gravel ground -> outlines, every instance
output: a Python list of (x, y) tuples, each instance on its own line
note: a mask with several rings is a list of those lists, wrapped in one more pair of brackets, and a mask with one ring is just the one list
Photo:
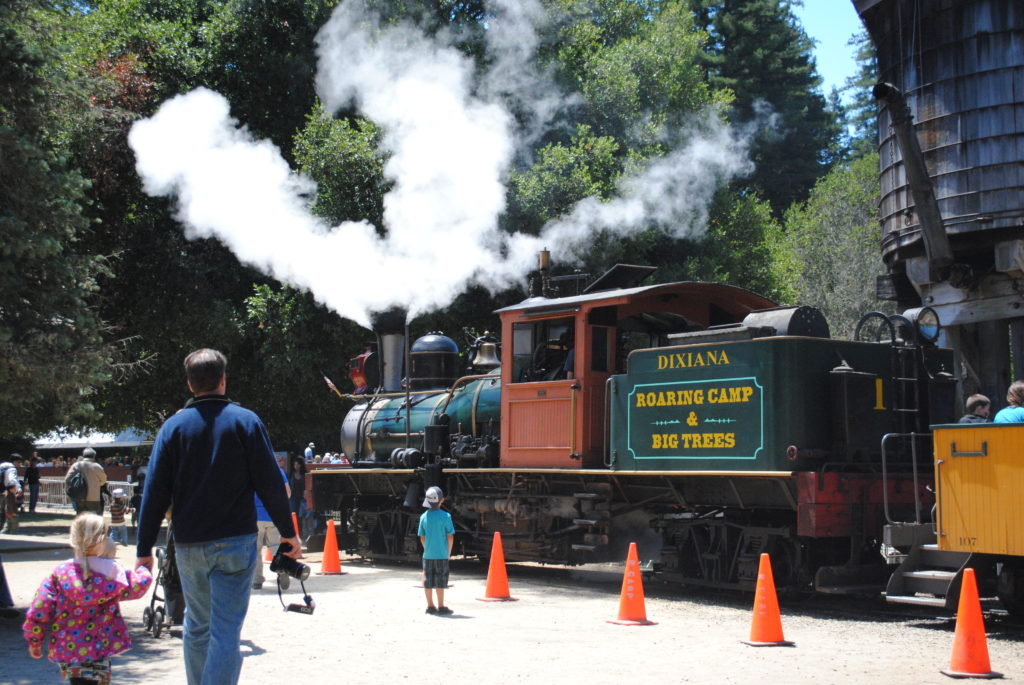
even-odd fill
[[(243, 683), (391, 683), (449, 680), (492, 683), (541, 682), (596, 683), (750, 683), (758, 681), (836, 683), (949, 683), (939, 670), (949, 665), (955, 620), (921, 611), (893, 613), (877, 600), (816, 596), (780, 599), (784, 635), (796, 647), (754, 648), (740, 643), (749, 636), (752, 604), (751, 595), (696, 592), (645, 581), (645, 613), (657, 625), (629, 627), (607, 623), (617, 614), (622, 570), (611, 567), (578, 570), (509, 566), (511, 592), (518, 602), (490, 603), (476, 601), (484, 592), (486, 570), (477, 563), (455, 562), (447, 602), (456, 612), (450, 617), (427, 616), (417, 568), (379, 565), (343, 557), (341, 576), (318, 576), (319, 555), (310, 554), (306, 560), (315, 570), (306, 585), (318, 605), (312, 616), (283, 612), (271, 584), (254, 593), (243, 633)], [(184, 683), (179, 630), (155, 639), (141, 629), (141, 616), (149, 598), (122, 604), (136, 647), (113, 660), (115, 683)], [(50, 663), (30, 659), (20, 635), (20, 621), (0, 618), (0, 683), (61, 683)], [(17, 606), (24, 608), (44, 574), (69, 553), (64, 548), (1, 552)], [(1024, 675), (1024, 628), (990, 612), (986, 617), (991, 668), (1017, 680)], [(122, 548), (121, 561), (131, 563), (134, 549)], [(296, 589), (285, 601), (300, 601)]]

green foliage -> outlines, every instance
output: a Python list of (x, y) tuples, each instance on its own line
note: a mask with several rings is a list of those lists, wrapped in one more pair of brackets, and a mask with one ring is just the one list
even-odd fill
[(865, 29), (850, 40), (850, 44), (857, 47), (856, 58), (858, 70), (854, 76), (847, 78), (843, 91), (852, 93), (851, 103), (848, 107), (847, 122), (852, 128), (850, 147), (852, 156), (859, 158), (876, 152), (878, 146), (877, 103), (872, 94), (872, 87), (878, 82), (877, 52)]
[(511, 173), (509, 183), (510, 205), (506, 221), (513, 230), (536, 234), (545, 223), (566, 213), (577, 202), (589, 196), (608, 197), (613, 190), (620, 171), (620, 162), (617, 156), (621, 146), (610, 136), (595, 136), (588, 125), (580, 125), (575, 134), (567, 143), (552, 143), (541, 148), (532, 167)]
[(558, 4), (565, 17), (553, 44), (558, 46), (554, 57), (566, 86), (584, 95), (579, 120), (600, 136), (612, 136), (631, 147), (655, 145), (687, 116), (709, 102), (710, 95), (701, 70), (700, 58), (704, 35), (694, 29), (691, 16), (684, 6), (676, 3), (636, 2), (625, 0), (603, 0), (597, 2), (562, 0)]
[[(14, 313), (32, 324), (20, 340), (25, 354), (1, 352), (17, 363), (1, 370), (12, 391), (0, 404), (0, 434), (10, 430), (86, 422), (98, 428), (155, 427), (187, 397), (181, 362), (189, 350), (215, 346), (229, 356), (229, 394), (263, 415), (278, 447), (336, 443), (337, 422), (347, 407), (322, 384), (324, 373), (346, 390), (346, 359), (359, 352), (369, 333), (327, 311), (313, 300), (243, 266), (216, 240), (187, 241), (174, 217), (174, 203), (144, 195), (125, 139), (131, 124), (170, 97), (203, 85), (219, 90), (231, 103), (232, 113), (259, 138), (269, 137), (298, 169), (319, 183), (313, 211), (330, 223), (363, 219), (382, 227), (385, 158), (376, 125), (346, 112), (336, 120), (325, 116), (314, 95), (315, 35), (338, 0), (111, 0), (83, 4), (17, 0), (0, 9), (0, 150), (4, 157), (1, 222), (5, 262), (0, 271), (0, 346), (17, 337), (7, 322)], [(676, 146), (690, 119), (710, 105), (721, 111), (735, 102), (734, 120), (748, 116), (758, 98), (770, 101), (782, 121), (779, 140), (760, 140), (757, 174), (748, 188), (720, 190), (712, 205), (706, 238), (680, 239), (655, 226), (624, 239), (601, 233), (578, 256), (581, 268), (595, 277), (618, 261), (659, 265), (658, 280), (721, 280), (773, 295), (778, 278), (796, 277), (797, 252), (782, 253), (784, 234), (756, 190), (778, 208), (804, 192), (838, 153), (806, 40), (782, 0), (665, 3), (654, 0), (543, 0), (553, 20), (541, 27), (539, 63), (577, 97), (554, 129), (518, 158), (522, 166), (511, 171), (504, 228), (535, 233), (586, 197), (610, 198), (622, 177)], [(370, 0), (389, 22), (410, 18), (451, 36), (484, 69), (487, 10), (480, 0)], [(474, 286), (444, 310), (414, 320), (413, 335), (441, 329), (462, 343), (461, 328), (496, 330), (495, 309), (523, 298), (520, 288), (493, 295)]]
[(790, 284), (782, 296), (785, 301), (821, 307), (830, 325), (834, 337), (850, 337), (858, 318), (865, 312), (877, 308), (874, 290), (875, 278), (881, 269), (879, 256), (881, 232), (876, 216), (879, 195), (877, 154), (871, 154), (856, 160), (846, 166), (838, 166), (818, 182), (805, 203), (791, 207), (785, 216), (784, 229), (777, 230), (771, 238), (773, 267), (778, 282)]
[(337, 0), (231, 0), (223, 4), (201, 31), (208, 55), (201, 66), (205, 83), (230, 99), (233, 114), (259, 136), (268, 138), (288, 155), (293, 137), (302, 125), (315, 100), (316, 53), (314, 39), (318, 30), (327, 20)]
[[(835, 113), (829, 111), (821, 91), (821, 79), (816, 70), (811, 42), (791, 11), (791, 0), (690, 0), (700, 23), (712, 36), (706, 61), (711, 86), (731, 92), (735, 98), (730, 118), (735, 122), (756, 121), (759, 131), (751, 154), (757, 168), (747, 183), (769, 201), (778, 216), (794, 201), (804, 199), (812, 184), (829, 169), (834, 160), (831, 156), (841, 132)], [(757, 121), (768, 114), (769, 121)]]
[(333, 225), (346, 221), (365, 220), (378, 227), (383, 226), (383, 197), (389, 186), (383, 175), (384, 158), (379, 148), (381, 131), (372, 123), (364, 119), (331, 119), (318, 102), (313, 111), (307, 118), (305, 127), (295, 137), (293, 152), (300, 171), (317, 182), (318, 190), (313, 212)]
[(0, 360), (0, 437), (44, 432), (56, 426), (78, 426), (95, 418), (90, 389), (108, 378), (110, 351), (102, 341), (102, 324), (94, 307), (97, 275), (107, 270), (104, 262), (83, 250), (81, 238), (90, 228), (82, 209), (88, 184), (65, 160), (47, 128), (53, 94), (72, 91), (60, 82), (44, 78), (44, 66), (50, 56), (40, 38), (31, 31), (31, 13), (42, 5), (27, 0), (0, 5), (0, 161), (0, 252)]
[[(347, 360), (361, 351), (368, 334), (351, 322), (344, 321), (315, 302), (309, 294), (276, 285), (254, 283), (251, 295), (245, 299), (245, 316), (235, 321), (239, 338), (243, 341), (229, 361), (229, 395), (256, 409), (266, 424), (275, 445), (281, 448), (296, 447), (312, 440), (319, 445), (337, 444), (340, 416), (351, 406), (328, 389), (323, 378), (327, 375), (343, 393), (350, 388), (347, 379)], [(230, 373), (231, 368), (239, 369), (238, 373)]]

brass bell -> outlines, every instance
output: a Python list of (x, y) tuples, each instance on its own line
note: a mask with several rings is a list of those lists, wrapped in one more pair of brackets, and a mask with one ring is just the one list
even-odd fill
[(486, 371), (499, 367), (502, 363), (497, 355), (497, 345), (492, 342), (483, 342), (480, 345), (472, 362), (474, 368)]

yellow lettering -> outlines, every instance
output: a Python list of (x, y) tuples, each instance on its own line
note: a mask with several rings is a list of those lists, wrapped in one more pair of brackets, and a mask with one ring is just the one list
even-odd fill
[(655, 446), (677, 448), (681, 442), (683, 449), (711, 448), (720, 449), (728, 449), (736, 447), (736, 440), (735, 433), (698, 433), (666, 434), (655, 436), (654, 440)]
[(678, 448), (679, 442), (679, 435), (672, 433), (674, 434), (652, 434), (652, 449), (673, 449)]
[(658, 370), (663, 370), (668, 367), (669, 363), (669, 357), (666, 355), (658, 355), (658, 364), (657, 366)]
[(728, 358), (725, 350), (721, 350), (720, 353), (718, 364), (723, 365), (728, 365), (731, 363)]
[(884, 404), (883, 381), (880, 377), (875, 379), (876, 393), (876, 404), (874, 408), (876, 410), (880, 410), (884, 411), (886, 408)]
[(657, 401), (656, 406), (661, 407), (666, 406), (665, 396), (665, 392), (659, 392)]
[(646, 407), (645, 398), (644, 393), (637, 393), (636, 398), (636, 407), (641, 408)]

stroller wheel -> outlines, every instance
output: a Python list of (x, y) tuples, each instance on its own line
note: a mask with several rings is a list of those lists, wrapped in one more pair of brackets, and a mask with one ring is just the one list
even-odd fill
[(163, 608), (157, 608), (154, 613), (153, 634), (155, 638), (159, 638), (162, 632), (164, 625), (165, 613)]
[(144, 610), (143, 617), (143, 624), (144, 628), (147, 632), (152, 630), (153, 626), (154, 614), (152, 607), (148, 607)]

